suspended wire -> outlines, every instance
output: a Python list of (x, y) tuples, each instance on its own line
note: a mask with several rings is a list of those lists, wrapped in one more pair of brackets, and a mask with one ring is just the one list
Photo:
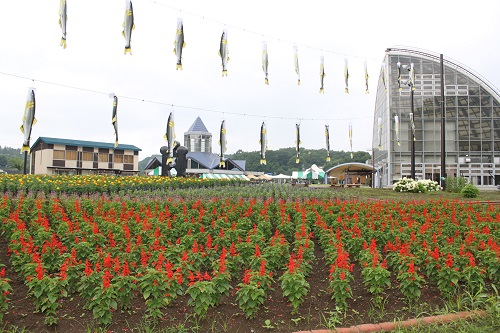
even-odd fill
[(307, 44), (299, 43), (289, 40), (284, 39), (277, 37), (272, 36), (259, 32), (240, 27), (222, 22), (214, 19), (208, 18), (202, 15), (187, 11), (153, 0), (148, 0), (151, 2), (158, 5), (163, 6), (182, 13), (185, 13), (192, 16), (224, 26), (224, 28), (228, 27), (245, 32), (275, 40), (279, 42), (287, 43), (292, 45), (296, 45), (309, 48), (308, 49), (319, 51), (322, 53), (324, 52), (332, 54), (355, 58), (369, 59), (374, 61), (381, 62), (381, 59), (377, 59), (363, 56), (359, 56), (352, 54), (334, 51), (322, 48), (311, 46)]
[[(222, 114), (223, 118), (227, 114), (239, 116), (279, 119), (293, 120), (297, 120), (297, 117), (276, 116), (272, 116), (268, 114), (253, 114), (216, 110), (190, 106), (181, 105), (170, 103), (129, 96), (121, 95), (117, 95), (115, 96), (125, 99), (147, 103), (166, 106), (191, 110), (209, 112)], [(108, 96), (110, 92), (105, 92), (84, 88), (58, 83), (26, 77), (10, 73), (0, 72), (0, 75), (3, 75), (32, 81), (33, 83), (37, 82), (60, 87)], [(344, 118), (300, 118), (300, 120), (313, 121), (334, 121), (347, 120)], [(371, 119), (374, 117), (360, 117), (358, 118), (348, 118), (351, 119)]]

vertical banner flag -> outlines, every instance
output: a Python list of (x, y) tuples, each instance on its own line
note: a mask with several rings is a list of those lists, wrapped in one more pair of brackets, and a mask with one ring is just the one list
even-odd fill
[(35, 102), (35, 88), (29, 87), (28, 92), (27, 98), (26, 100), (24, 114), (22, 120), (23, 122), (20, 129), (24, 136), (23, 144), (21, 149), (21, 153), (26, 151), (30, 155), (30, 140), (31, 136), (32, 126), (36, 124), (35, 111), (36, 107)]
[(397, 141), (397, 145), (400, 146), (401, 146), (401, 144), (399, 136), (399, 119), (398, 115), (396, 115), (394, 116), (395, 126), (395, 133)]
[(329, 130), (329, 125), (325, 125), (325, 132), (326, 144), (326, 148), (327, 152), (326, 161), (329, 162), (331, 161), (330, 150)]
[(113, 93), (111, 93), (110, 92), (109, 97), (113, 99), (112, 118), (112, 124), (114, 128), (115, 132), (115, 140), (114, 147), (115, 149), (118, 145), (118, 133), (117, 114), (117, 106), (118, 100), (117, 96)]
[(294, 63), (295, 71), (297, 75), (298, 79), (298, 85), (300, 85), (300, 73), (299, 69), (298, 52), (298, 48), (295, 44), (293, 47), (294, 53)]

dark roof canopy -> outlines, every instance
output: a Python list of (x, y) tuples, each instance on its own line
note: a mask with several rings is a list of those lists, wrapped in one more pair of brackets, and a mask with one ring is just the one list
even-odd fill
[(55, 144), (75, 146), (95, 148), (103, 148), (123, 150), (142, 151), (141, 149), (133, 145), (124, 144), (120, 144), (115, 148), (113, 143), (96, 142), (92, 141), (77, 140), (56, 138), (44, 137), (39, 137), (32, 146), (31, 149), (33, 149), (39, 142), (43, 142), (47, 144)]
[(370, 174), (376, 171), (374, 167), (368, 164), (355, 162), (347, 163), (338, 165), (329, 169), (325, 171), (329, 176), (333, 176), (337, 177), (344, 173), (355, 174)]

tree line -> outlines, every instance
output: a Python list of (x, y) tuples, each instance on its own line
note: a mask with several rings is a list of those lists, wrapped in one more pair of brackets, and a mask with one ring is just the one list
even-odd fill
[(266, 165), (260, 164), (260, 151), (246, 152), (239, 150), (234, 154), (226, 156), (234, 160), (246, 160), (246, 170), (251, 171), (258, 171), (266, 173), (291, 175), (292, 171), (302, 171), (307, 169), (314, 164), (326, 171), (326, 170), (340, 164), (351, 162), (356, 162), (365, 163), (372, 158), (368, 152), (361, 151), (353, 152), (353, 159), (350, 152), (340, 151), (331, 151), (330, 154), (331, 161), (326, 162), (326, 149), (310, 149), (300, 148), (300, 161), (296, 164), (296, 152), (294, 147), (288, 148), (281, 148), (277, 150), (268, 150), (266, 153)]
[[(288, 148), (281, 148), (277, 150), (268, 150), (266, 153), (266, 165), (260, 165), (260, 151), (246, 152), (239, 150), (233, 154), (225, 156), (233, 160), (246, 160), (245, 170), (276, 174), (284, 174), (291, 175), (292, 171), (302, 171), (308, 169), (313, 164), (326, 170), (337, 165), (350, 162), (356, 162), (365, 163), (371, 159), (371, 155), (368, 152), (362, 151), (353, 152), (353, 158), (351, 159), (350, 152), (342, 151), (330, 151), (331, 162), (326, 162), (326, 153), (325, 149), (310, 149), (300, 148), (300, 161), (296, 164), (296, 152), (294, 147)], [(161, 155), (153, 155), (144, 159), (139, 162), (139, 170), (143, 170), (149, 160), (154, 157), (158, 157), (161, 161)]]
[[(20, 154), (20, 148), (13, 148), (5, 146), (4, 147), (0, 146), (0, 169), (3, 169), (4, 171), (17, 172), (22, 171), (24, 164), (23, 155)], [(29, 162), (29, 156), (28, 159)]]

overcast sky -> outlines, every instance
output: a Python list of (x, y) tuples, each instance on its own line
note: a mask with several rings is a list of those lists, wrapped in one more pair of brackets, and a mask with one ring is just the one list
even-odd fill
[[(112, 101), (107, 95), (112, 92), (119, 96), (118, 109), (119, 143), (135, 145), (142, 149), (141, 159), (156, 153), (166, 143), (163, 138), (169, 113), (174, 112), (177, 139), (183, 144), (183, 134), (199, 115), (213, 136), (213, 149), (216, 153), (221, 120), (226, 119), (228, 153), (259, 150), (259, 133), (262, 120), (267, 124), (269, 150), (295, 146), (295, 123), (300, 122), (302, 147), (316, 149), (325, 148), (324, 125), (330, 124), (330, 144), (332, 150), (349, 150), (348, 125), (351, 120), (353, 128), (353, 151), (371, 148), (375, 95), (382, 60), (387, 47), (402, 45), (430, 50), (462, 63), (500, 87), (500, 69), (499, 62), (500, 2), (496, 0), (458, 1), (285, 1), (279, 0), (227, 1), (217, 0), (207, 1), (133, 0), (135, 28), (132, 34), (132, 56), (124, 54), (125, 41), (121, 34), (125, 8), (125, 0), (68, 0), (67, 49), (60, 48), (61, 30), (58, 24), (59, 0), (3, 0), (0, 27), (2, 38), (0, 45), (0, 145), (20, 148), (23, 140), (20, 129), (28, 87), (36, 87), (36, 124), (33, 129), (31, 144), (40, 136), (107, 142), (114, 142), (114, 130), (111, 123)], [(183, 18), (186, 47), (183, 53), (183, 70), (176, 71), (176, 57), (173, 52), (177, 18)], [(228, 77), (221, 77), (221, 62), (218, 52), (222, 29), (227, 29), (229, 50)], [(265, 85), (261, 62), (263, 40), (267, 42), (269, 57), (269, 85)], [(298, 46), (301, 85), (298, 86), (293, 64), (293, 44)], [(319, 67), (322, 54), (325, 60), (324, 94), (319, 93), (320, 84)], [(349, 94), (344, 93), (344, 58), (349, 62)], [(370, 94), (365, 94), (363, 61), (368, 64)], [(82, 88), (96, 92), (73, 89), (59, 85)]]

